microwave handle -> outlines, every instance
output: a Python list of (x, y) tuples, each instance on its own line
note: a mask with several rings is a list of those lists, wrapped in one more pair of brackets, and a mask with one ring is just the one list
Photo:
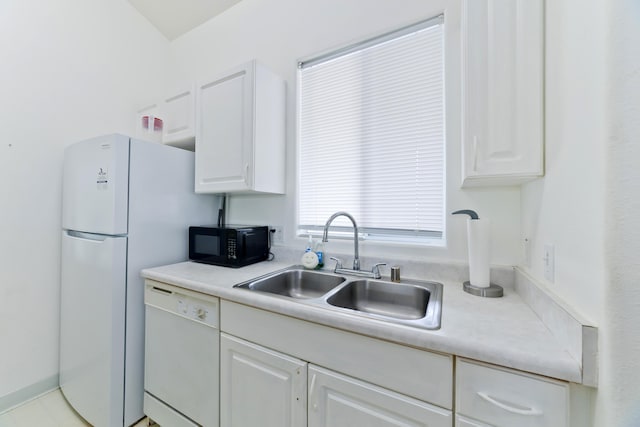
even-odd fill
[(241, 244), (239, 244), (236, 250), (237, 250), (237, 255), (240, 256), (244, 257), (246, 255), (247, 247), (247, 233), (241, 233)]

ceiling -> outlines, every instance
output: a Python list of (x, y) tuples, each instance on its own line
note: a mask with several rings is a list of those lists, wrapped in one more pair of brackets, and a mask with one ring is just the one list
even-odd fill
[(127, 0), (143, 15), (170, 41), (176, 38), (223, 12), (241, 0)]

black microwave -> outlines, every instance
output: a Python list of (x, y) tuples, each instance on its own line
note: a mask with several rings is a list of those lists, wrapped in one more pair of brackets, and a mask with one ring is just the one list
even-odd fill
[(240, 267), (266, 260), (269, 255), (270, 247), (268, 226), (249, 226), (229, 225), (224, 227), (212, 226), (189, 226), (189, 259), (197, 262), (230, 267)]

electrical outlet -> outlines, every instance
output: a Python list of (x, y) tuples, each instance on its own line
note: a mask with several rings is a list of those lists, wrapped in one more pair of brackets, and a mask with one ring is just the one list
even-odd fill
[(272, 240), (271, 240), (273, 244), (283, 244), (284, 242), (283, 230), (283, 226), (272, 226), (271, 225), (270, 230), (275, 230), (272, 234)]
[(544, 275), (545, 279), (552, 283), (554, 282), (555, 259), (554, 250), (554, 245), (550, 244), (544, 244), (544, 255), (543, 259), (544, 271)]

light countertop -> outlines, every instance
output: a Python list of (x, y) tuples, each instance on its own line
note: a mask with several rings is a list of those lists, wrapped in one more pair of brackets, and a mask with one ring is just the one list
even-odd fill
[(581, 384), (582, 378), (580, 364), (568, 353), (531, 309), (512, 288), (505, 287), (503, 298), (480, 298), (463, 292), (461, 284), (454, 281), (444, 281), (441, 328), (437, 330), (428, 330), (394, 324), (367, 318), (354, 314), (340, 312), (303, 304), (287, 298), (240, 289), (234, 289), (233, 285), (288, 267), (292, 263), (274, 262), (263, 262), (236, 269), (189, 262), (142, 270), (143, 277), (255, 307), (320, 324), (423, 349), (456, 355)]

